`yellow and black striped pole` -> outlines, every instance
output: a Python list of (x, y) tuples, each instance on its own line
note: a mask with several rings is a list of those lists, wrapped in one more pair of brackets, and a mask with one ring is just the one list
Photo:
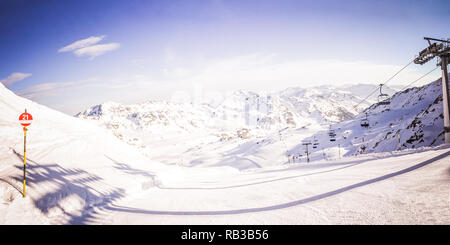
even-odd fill
[(24, 133), (24, 159), (23, 176), (23, 197), (27, 196), (26, 195), (26, 134), (27, 128), (25, 127), (23, 127)]

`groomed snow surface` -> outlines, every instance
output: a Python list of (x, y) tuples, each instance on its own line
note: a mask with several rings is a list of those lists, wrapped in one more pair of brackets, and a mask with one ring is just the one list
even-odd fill
[[(121, 140), (109, 131), (89, 121), (68, 116), (17, 96), (0, 85), (0, 134), (2, 142), (0, 149), (0, 224), (450, 224), (450, 145), (427, 147), (423, 146), (397, 151), (350, 154), (340, 158), (337, 147), (329, 147), (324, 151), (327, 159), (321, 159), (318, 151), (313, 162), (287, 163), (286, 150), (296, 149), (301, 140), (324, 130), (323, 126), (304, 128), (285, 128), (270, 135), (261, 136), (257, 131), (254, 138), (223, 141), (207, 137), (210, 133), (197, 131), (193, 134), (175, 134), (170, 137), (149, 140), (150, 150), (146, 153)], [(22, 198), (23, 132), (17, 120), (24, 107), (34, 116), (34, 121), (27, 134), (27, 198)], [(342, 131), (349, 125), (342, 123)], [(347, 151), (354, 149), (348, 146)]]

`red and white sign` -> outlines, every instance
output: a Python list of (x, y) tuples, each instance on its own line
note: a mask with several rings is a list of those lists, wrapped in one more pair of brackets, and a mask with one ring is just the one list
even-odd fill
[(26, 113), (22, 113), (19, 117), (20, 124), (25, 127), (30, 125), (33, 119), (32, 115), (28, 113), (24, 112)]

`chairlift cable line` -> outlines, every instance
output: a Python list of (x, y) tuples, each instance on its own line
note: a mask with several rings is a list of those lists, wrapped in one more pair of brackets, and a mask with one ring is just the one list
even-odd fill
[(411, 60), (411, 61), (396, 73), (390, 78), (385, 82), (382, 84), (384, 86), (385, 85), (390, 81), (403, 70), (415, 61), (413, 60)]
[[(401, 91), (413, 84), (420, 80), (434, 71), (439, 67), (436, 67), (427, 73), (423, 75), (419, 78), (410, 83), (404, 87), (399, 91)], [(376, 89), (364, 99), (361, 102), (354, 106), (354, 108), (355, 108), (363, 102), (367, 100), (367, 98), (369, 98), (372, 94), (376, 92), (380, 86), (387, 84), (386, 83), (378, 85)]]
[(371, 95), (377, 91), (380, 86), (384, 86), (385, 85), (389, 82), (402, 71), (406, 68), (415, 61), (413, 60), (411, 60), (408, 64), (403, 67), (392, 76), (383, 83), (377, 86), (377, 88), (365, 98), (356, 105), (353, 107), (356, 108), (362, 103), (368, 99)]
[(440, 67), (436, 67), (427, 73), (423, 75), (419, 78), (410, 83), (401, 89), (401, 91), (405, 89), (411, 85), (415, 83), (420, 80), (434, 71), (438, 68)]
[(379, 84), (373, 92), (372, 92), (365, 98), (356, 105), (353, 107), (356, 108), (362, 103), (368, 99), (371, 95), (378, 91), (378, 89), (380, 85)]

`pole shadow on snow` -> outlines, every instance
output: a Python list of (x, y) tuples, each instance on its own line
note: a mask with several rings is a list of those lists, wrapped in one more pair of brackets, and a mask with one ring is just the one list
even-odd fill
[(188, 215), (224, 215), (237, 214), (252, 213), (282, 209), (300, 205), (308, 203), (322, 199), (340, 194), (344, 192), (375, 183), (410, 172), (430, 164), (446, 157), (450, 155), (450, 150), (444, 153), (432, 158), (399, 171), (388, 174), (351, 185), (321, 194), (314, 196), (294, 201), (281, 204), (257, 208), (253, 208), (229, 210), (207, 211), (169, 211), (147, 210), (133, 208), (114, 205), (109, 205), (104, 208), (114, 211), (123, 212), (144, 214), (153, 215), (181, 215), (179, 216)]
[(155, 177), (155, 175), (146, 171), (138, 169), (133, 168), (129, 165), (124, 163), (119, 162), (106, 155), (103, 155), (110, 160), (116, 165), (113, 167), (124, 172), (127, 174), (136, 175), (140, 175), (146, 177), (148, 177), (154, 179)]
[(141, 175), (141, 176), (149, 178), (149, 181), (144, 181), (141, 186), (142, 190), (145, 190), (150, 188), (156, 185), (157, 186), (159, 187), (159, 183), (156, 179), (156, 175), (151, 173), (147, 171), (142, 170), (133, 168), (129, 165), (124, 163), (121, 163), (113, 159), (108, 156), (104, 155), (104, 156), (110, 160), (116, 165), (113, 167), (127, 174), (134, 175)]
[[(68, 218), (65, 224), (84, 224), (95, 221), (100, 214), (100, 212), (117, 200), (124, 197), (125, 190), (118, 188), (107, 188), (110, 189), (101, 193), (88, 185), (101, 181), (102, 178), (81, 169), (75, 168), (66, 168), (54, 163), (49, 164), (39, 163), (27, 158), (27, 186), (31, 188), (38, 187), (39, 183), (55, 184), (56, 188), (33, 200), (34, 205), (45, 214), (49, 214), (52, 208), (59, 208)], [(84, 201), (81, 211), (78, 209), (78, 214), (70, 213), (65, 211), (61, 203), (65, 198), (72, 195), (77, 195), (80, 199)], [(22, 174), (11, 177), (20, 183), (22, 180)], [(22, 155), (13, 150), (14, 154), (20, 159), (24, 159)], [(23, 166), (14, 166), (23, 172)]]

